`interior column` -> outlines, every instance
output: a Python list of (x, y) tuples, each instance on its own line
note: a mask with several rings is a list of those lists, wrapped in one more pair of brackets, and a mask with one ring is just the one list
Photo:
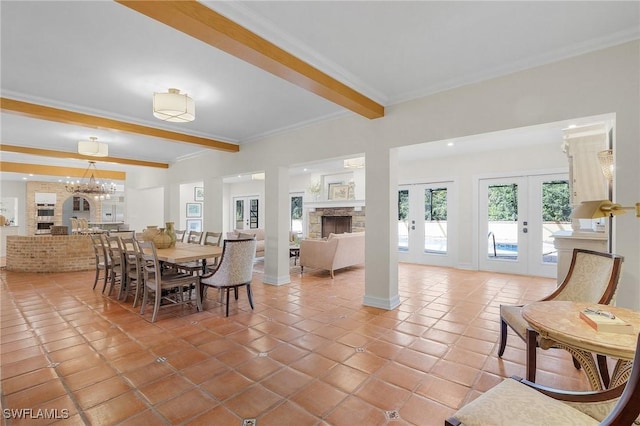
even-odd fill
[(219, 232), (223, 232), (224, 228), (223, 213), (226, 210), (223, 208), (224, 204), (223, 178), (219, 177), (204, 180), (204, 189), (205, 199), (203, 205), (203, 215), (204, 219), (202, 231)]
[(400, 303), (398, 291), (397, 232), (397, 217), (398, 213), (397, 192), (397, 151), (393, 149), (374, 147), (366, 152), (366, 210), (365, 277), (365, 288), (364, 305), (391, 310), (397, 307)]
[(289, 214), (290, 210), (289, 201), (289, 177), (288, 168), (275, 166), (265, 169), (265, 261), (265, 270), (263, 278), (263, 283), (274, 285), (286, 284), (290, 282), (289, 259)]

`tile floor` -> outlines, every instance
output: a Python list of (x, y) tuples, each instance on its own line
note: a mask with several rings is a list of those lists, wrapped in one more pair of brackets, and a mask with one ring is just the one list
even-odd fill
[[(511, 333), (504, 359), (496, 358), (500, 304), (524, 302), (540, 298), (555, 288), (555, 280), (403, 264), (398, 268), (401, 306), (391, 312), (363, 306), (364, 268), (351, 268), (338, 272), (332, 281), (326, 272), (309, 270), (300, 278), (299, 268), (292, 268), (292, 283), (278, 287), (262, 284), (262, 275), (256, 272), (253, 287), (256, 310), (250, 311), (244, 288), (237, 303), (233, 302), (228, 320), (211, 291), (204, 313), (188, 306), (165, 308), (156, 323), (150, 323), (151, 309), (142, 316), (127, 303), (122, 303), (92, 290), (93, 272), (62, 274), (30, 274), (1, 271), (1, 369), (3, 409), (32, 409), (28, 417), (57, 416), (59, 424), (124, 425), (180, 424), (189, 425), (244, 425), (255, 419), (258, 425), (439, 425), (458, 408), (510, 375), (525, 375), (523, 343)], [(567, 389), (587, 389), (587, 381), (563, 351), (553, 350), (539, 354), (538, 383)], [(46, 419), (15, 419), (3, 420), (8, 425), (52, 423)]]

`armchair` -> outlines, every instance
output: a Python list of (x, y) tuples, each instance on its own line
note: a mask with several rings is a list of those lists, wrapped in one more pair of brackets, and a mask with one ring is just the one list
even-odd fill
[[(568, 273), (565, 279), (553, 293), (546, 297), (542, 301), (556, 300), (605, 304), (609, 304), (614, 296), (617, 286), (623, 257), (618, 255), (581, 249), (574, 249), (572, 259)], [(537, 334), (528, 334), (536, 338), (527, 338), (528, 324), (521, 315), (522, 305), (500, 305), (501, 333), (498, 354), (501, 358), (506, 348), (507, 334), (507, 326), (511, 327), (518, 336), (526, 342), (527, 362), (527, 380), (535, 382), (536, 362)], [(606, 368), (606, 359), (598, 355), (598, 362), (603, 374), (603, 381), (608, 385), (608, 375)], [(574, 365), (578, 367), (577, 363), (574, 359)]]
[(629, 426), (640, 421), (640, 366), (640, 338), (638, 338), (632, 369), (628, 382), (610, 390), (585, 392), (563, 391), (550, 388), (516, 377), (505, 380), (460, 409), (453, 416), (444, 421), (446, 426), (526, 425), (563, 426), (576, 425)]

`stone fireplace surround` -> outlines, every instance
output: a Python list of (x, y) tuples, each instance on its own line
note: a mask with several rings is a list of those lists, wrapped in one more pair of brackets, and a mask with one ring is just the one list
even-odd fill
[(331, 207), (329, 208), (317, 208), (313, 211), (309, 211), (308, 216), (308, 238), (320, 239), (322, 236), (322, 216), (352, 216), (351, 231), (349, 232), (364, 232), (366, 221), (365, 207), (359, 207), (357, 212), (355, 207)]

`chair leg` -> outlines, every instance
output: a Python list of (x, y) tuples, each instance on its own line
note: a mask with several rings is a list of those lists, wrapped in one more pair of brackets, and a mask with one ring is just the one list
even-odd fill
[(250, 305), (250, 306), (253, 311), (254, 307), (252, 297), (252, 293), (250, 284), (251, 283), (247, 284), (247, 292), (248, 298)]
[(155, 322), (157, 315), (158, 312), (160, 308), (160, 304), (162, 297), (162, 291), (158, 289), (156, 289), (155, 294), (154, 308), (151, 323)]
[(500, 357), (502, 357), (506, 347), (507, 335), (507, 324), (505, 320), (501, 318), (500, 329), (500, 342), (499, 346), (498, 355)]
[(230, 288), (227, 288), (226, 291), (226, 315), (228, 318), (229, 312), (229, 296)]
[(580, 364), (576, 358), (572, 356), (572, 359), (574, 367), (579, 370), (580, 368), (581, 370), (581, 366)]
[(238, 300), (238, 287), (234, 287), (234, 294), (235, 300)]
[(527, 329), (526, 340), (527, 364), (527, 380), (535, 383), (536, 367), (536, 361), (537, 339), (537, 332), (529, 328)]
[(606, 356), (598, 354), (597, 355), (597, 361), (600, 374), (605, 389), (608, 389), (610, 384), (610, 376), (608, 371), (608, 367), (607, 363)]
[(93, 290), (95, 290), (99, 277), (100, 270), (99, 267), (96, 266), (96, 273), (94, 282), (93, 286)]

